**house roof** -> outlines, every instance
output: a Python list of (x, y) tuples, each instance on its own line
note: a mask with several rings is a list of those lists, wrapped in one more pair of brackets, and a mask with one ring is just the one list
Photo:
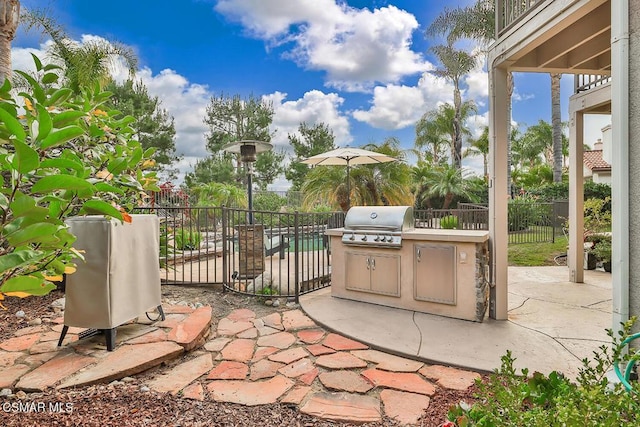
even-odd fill
[(583, 162), (586, 167), (593, 171), (611, 171), (611, 165), (605, 161), (604, 161), (602, 156), (603, 150), (591, 150), (589, 151), (585, 151), (583, 155)]

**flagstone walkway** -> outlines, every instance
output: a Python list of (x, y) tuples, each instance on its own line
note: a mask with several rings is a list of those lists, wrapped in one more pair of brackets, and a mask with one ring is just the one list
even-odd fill
[(164, 306), (167, 320), (154, 322), (140, 320), (117, 328), (117, 348), (112, 352), (106, 352), (103, 336), (78, 341), (79, 328), (70, 328), (63, 348), (56, 347), (63, 319), (56, 319), (53, 325), (41, 325), (19, 330), (13, 338), (0, 343), (0, 388), (28, 391), (40, 391), (49, 388), (65, 388), (108, 382), (137, 374), (196, 349), (182, 361), (152, 377), (146, 384), (151, 390), (170, 393), (185, 399), (210, 400), (248, 405), (279, 403), (299, 406), (301, 412), (325, 419), (360, 423), (381, 420), (384, 414), (407, 425), (416, 424), (430, 403), (431, 397), (443, 388), (465, 390), (479, 377), (477, 373), (406, 359), (371, 349), (366, 345), (320, 328), (300, 310), (276, 312), (260, 318), (250, 309), (237, 309), (219, 321), (216, 328), (211, 328), (211, 307)]

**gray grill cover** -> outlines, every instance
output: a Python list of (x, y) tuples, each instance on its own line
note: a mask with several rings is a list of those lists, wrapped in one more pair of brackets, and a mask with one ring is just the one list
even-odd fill
[(344, 223), (344, 229), (347, 230), (399, 232), (414, 228), (414, 224), (413, 207), (409, 206), (358, 206), (350, 208), (346, 215)]

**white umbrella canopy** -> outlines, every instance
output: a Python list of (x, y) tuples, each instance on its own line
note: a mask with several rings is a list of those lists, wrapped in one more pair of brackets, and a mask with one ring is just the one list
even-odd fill
[(351, 165), (371, 164), (391, 162), (398, 160), (390, 156), (376, 152), (362, 149), (346, 147), (336, 149), (310, 157), (301, 161), (303, 164), (328, 166), (335, 165), (342, 165), (347, 167), (347, 207), (350, 208), (350, 169)]

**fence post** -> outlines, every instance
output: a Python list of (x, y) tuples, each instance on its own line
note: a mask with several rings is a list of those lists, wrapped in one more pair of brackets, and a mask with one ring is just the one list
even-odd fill
[(294, 213), (294, 265), (295, 271), (294, 276), (295, 298), (295, 303), (298, 304), (299, 302), (300, 281), (299, 274), (299, 226), (299, 212), (296, 210)]
[(228, 237), (227, 232), (227, 210), (224, 205), (221, 207), (222, 225), (222, 242), (223, 246), (222, 253), (223, 254), (222, 259), (223, 266), (222, 270), (222, 274), (223, 292), (227, 292), (228, 280), (228, 256), (229, 258), (227, 242)]

